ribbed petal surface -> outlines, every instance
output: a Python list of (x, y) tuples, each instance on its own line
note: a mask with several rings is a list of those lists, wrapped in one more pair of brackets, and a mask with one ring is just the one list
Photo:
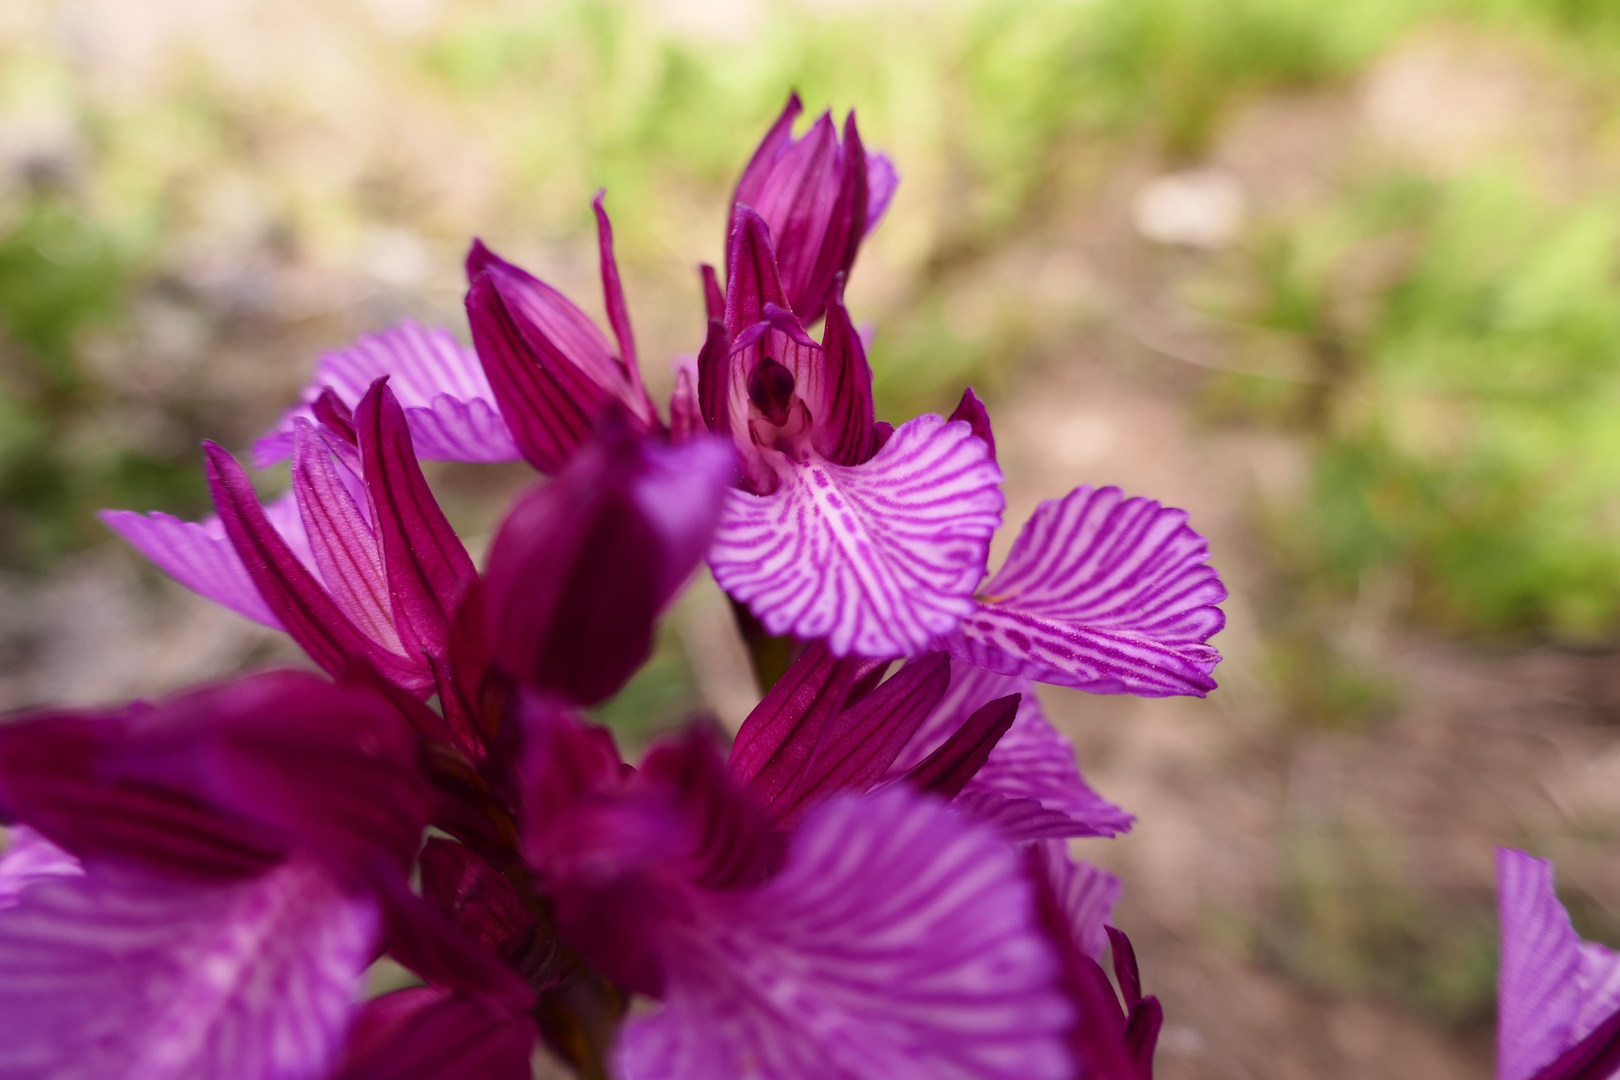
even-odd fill
[(104, 867), (88, 875), (35, 885), (0, 921), (0, 1077), (75, 1080), (310, 1080), (322, 1077), (333, 1060), (377, 938), (373, 905), (343, 895), (323, 873), (303, 861), (293, 861), (247, 882), (201, 887)]
[(1064, 842), (1049, 840), (1036, 845), (1045, 864), (1047, 876), (1063, 912), (1067, 916), (1074, 941), (1085, 954), (1096, 960), (1100, 959), (1108, 939), (1106, 928), (1111, 913), (1122, 891), (1122, 883), (1115, 876), (1087, 862), (1071, 859)]
[[(963, 793), (988, 792), (1016, 801), (1031, 800), (1070, 819), (1074, 828), (1058, 835), (1113, 836), (1129, 829), (1135, 818), (1096, 793), (1082, 777), (1073, 744), (1047, 721), (1029, 680), (999, 674), (953, 660), (949, 690), (890, 770), (891, 777), (907, 772), (931, 754), (982, 704), (1010, 694), (1022, 694), (1015, 720), (982, 767), (967, 784)], [(1003, 812), (993, 803), (982, 803), (985, 812)]]
[(323, 388), (330, 387), (352, 410), (375, 380), (385, 374), (405, 413), (420, 457), (429, 460), (492, 462), (519, 460), (518, 450), (496, 404), (492, 389), (475, 353), (443, 329), (427, 329), (409, 321), (394, 328), (360, 338), (347, 348), (323, 354), (309, 383), (301, 391), (301, 403), (285, 415), (276, 427), (253, 445), (253, 463), (262, 468), (291, 456), (295, 417), (315, 420), (313, 406)]
[(673, 932), (669, 987), (661, 1013), (629, 1023), (620, 1045), (625, 1080), (706, 1080), (744, 1076), (759, 1080), (893, 1080), (904, 1077), (956, 1080), (1051, 1080), (1070, 1075), (1061, 1042), (1071, 1014), (1057, 991), (1057, 966), (1038, 936), (1031, 895), (1012, 850), (991, 831), (968, 825), (937, 802), (898, 788), (872, 796), (835, 798), (810, 816), (793, 839), (782, 874), (755, 891), (710, 895), (690, 924)]
[(1555, 893), (1552, 863), (1512, 850), (1498, 848), (1496, 860), (1501, 956), (1498, 978), (1498, 1080), (1529, 1080), (1620, 1008), (1620, 957), (1603, 947), (1580, 941)]
[(948, 424), (938, 416), (924, 415), (901, 426), (877, 455), (861, 466), (845, 467), (818, 460), (790, 469), (775, 492), (765, 497), (731, 490), (709, 557), (717, 582), (735, 598), (747, 604), (771, 634), (826, 639), (834, 654), (891, 657), (924, 652), (933, 636), (944, 636), (975, 609), (971, 593), (982, 575), (989, 541), (1001, 515), (1000, 472), (966, 423)]
[(1224, 615), (1216, 605), (1228, 595), (1213, 568), (1207, 565), (1207, 542), (1187, 525), (1187, 513), (1144, 498), (1125, 498), (1118, 488), (1079, 487), (1064, 499), (1042, 502), (1024, 528), (1000, 572), (980, 590), (983, 601), (945, 646), (956, 658), (999, 672), (1096, 692), (1160, 696), (1205, 694), (1216, 686), (1211, 674), (1220, 654), (1205, 641), (1224, 626)]

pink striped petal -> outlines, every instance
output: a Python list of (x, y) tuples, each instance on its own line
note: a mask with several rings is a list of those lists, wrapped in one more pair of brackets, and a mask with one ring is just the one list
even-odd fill
[(934, 752), (982, 704), (1010, 694), (1022, 694), (1016, 718), (985, 763), (965, 787), (963, 794), (986, 791), (1019, 802), (1028, 800), (1067, 816), (1073, 827), (1063, 833), (1043, 832), (1039, 835), (1113, 836), (1129, 830), (1135, 817), (1098, 795), (1082, 777), (1073, 744), (1046, 720), (1031, 682), (953, 661), (949, 691), (889, 771), (891, 776), (904, 774)]
[(848, 467), (817, 460), (786, 468), (779, 488), (767, 497), (731, 490), (709, 558), (716, 579), (733, 597), (747, 604), (771, 634), (826, 639), (833, 653), (889, 657), (925, 652), (933, 636), (947, 634), (975, 609), (971, 592), (982, 576), (989, 540), (1001, 515), (1000, 472), (968, 425), (925, 414), (900, 427), (880, 452), (864, 465)]
[(867, 156), (867, 184), (868, 192), (867, 215), (865, 229), (869, 232), (877, 226), (888, 209), (896, 192), (900, 179), (899, 175), (891, 159), (885, 154), (871, 151)]
[(673, 954), (663, 1010), (628, 1023), (620, 1043), (620, 1063), (625, 1080), (703, 1080), (746, 1076), (758, 1080), (889, 1080), (906, 1076), (946, 1080), (1054, 1080), (1071, 1075), (1063, 1040), (1071, 1015), (1057, 987), (1058, 965), (1040, 937), (1030, 888), (1013, 850), (992, 831), (967, 824), (936, 801), (896, 787), (870, 796), (838, 796), (815, 811), (793, 836), (782, 873), (757, 890), (708, 894), (666, 939)]
[(1498, 1080), (1529, 1080), (1608, 1019), (1620, 1005), (1620, 957), (1599, 945), (1581, 942), (1555, 892), (1552, 863), (1517, 851), (1499, 847), (1496, 857), (1501, 956), (1498, 977)]
[(310, 381), (301, 392), (301, 402), (253, 446), (254, 465), (262, 468), (288, 458), (294, 450), (294, 419), (299, 417), (314, 420), (313, 406), (323, 388), (331, 387), (341, 401), (353, 409), (377, 377), (390, 376), (390, 385), (406, 414), (420, 458), (431, 460), (494, 462), (519, 460), (518, 451), (496, 405), (496, 400), (476, 354), (443, 329), (427, 329), (408, 321), (400, 326), (362, 337), (343, 350), (323, 354)]
[(1118, 488), (1082, 486), (1063, 499), (1043, 502), (1023, 529), (1004, 566), (982, 590), (978, 609), (943, 646), (959, 659), (999, 672), (1100, 693), (1129, 693), (1142, 696), (1203, 695), (1216, 686), (1211, 674), (1220, 654), (1205, 641), (1224, 626), (1224, 615), (1216, 605), (1228, 595), (1214, 569), (1207, 565), (1207, 542), (1187, 525), (1186, 513), (1143, 498), (1125, 498)]
[(1064, 839), (1075, 836), (1091, 835), (1087, 829), (1068, 814), (1046, 808), (1035, 800), (1009, 798), (996, 792), (981, 790), (963, 790), (950, 804), (952, 809), (972, 821), (995, 828), (1011, 841)]
[(295, 860), (248, 882), (201, 886), (103, 866), (86, 875), (35, 885), (0, 921), (0, 1076), (78, 1080), (139, 1076), (143, 1080), (297, 1080), (323, 1076), (334, 1062), (377, 937), (373, 904), (346, 896), (314, 865)]
[(186, 522), (162, 512), (143, 514), (126, 510), (102, 510), (97, 517), (172, 578), (202, 596), (272, 629), (282, 629), (281, 623), (266, 604), (216, 516), (202, 523)]

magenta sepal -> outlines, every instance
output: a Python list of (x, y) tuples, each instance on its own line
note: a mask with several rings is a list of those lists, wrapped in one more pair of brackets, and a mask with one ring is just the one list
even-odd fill
[(417, 461), (405, 416), (383, 378), (377, 381), (362, 400), (354, 416), (372, 517), (382, 552), (394, 623), (405, 648), (443, 663), (448, 660), (450, 628), (456, 610), (477, 575), (471, 560), (431, 492)]
[(559, 292), (475, 241), (466, 261), (470, 287), (466, 302), (474, 343), (504, 417), (524, 458), (541, 471), (551, 473), (561, 468), (585, 440), (610, 403), (616, 403), (633, 429), (643, 434), (663, 433), (663, 426), (643, 385), (613, 247), (611, 229), (600, 192), (594, 202), (606, 308), (618, 346), (617, 353), (589, 317)]
[(996, 446), (990, 419), (986, 408), (970, 387), (965, 389), (957, 406), (948, 419), (952, 421), (962, 420), (968, 422), (974, 435), (984, 441), (988, 449), (991, 460), (996, 461)]
[(754, 208), (768, 227), (781, 268), (787, 304), (807, 325), (821, 317), (837, 275), (849, 272), (865, 234), (874, 227), (892, 197), (897, 178), (891, 164), (879, 154), (869, 158), (862, 145), (853, 112), (845, 120), (842, 143), (829, 113), (821, 116), (801, 138), (793, 138), (792, 127), (803, 106), (794, 93), (742, 173), (732, 199), (733, 214), (740, 205)]
[(340, 868), (368, 865), (381, 855), (402, 875), (415, 853), (428, 811), (427, 797), (415, 770), (416, 737), (397, 710), (379, 694), (297, 672), (272, 672), (185, 693), (154, 706), (138, 705), (112, 712), (57, 712), (25, 717), (0, 728), (0, 811), (23, 821), (84, 860), (134, 863), (152, 871), (192, 878), (239, 878), (260, 874), (294, 850), (304, 850)]
[(215, 504), (228, 537), (264, 600), (289, 635), (327, 672), (337, 676), (352, 660), (363, 659), (393, 683), (424, 693), (433, 682), (425, 666), (386, 648), (360, 630), (298, 558), (267, 517), (250, 482), (237, 461), (215, 443), (205, 441), (206, 469)]
[(533, 1019), (476, 999), (456, 995), (430, 987), (413, 987), (372, 998), (360, 1009), (350, 1029), (344, 1061), (330, 1080), (462, 1080), (471, 1076), (484, 1080), (529, 1080), (531, 1056), (538, 1035)]
[(692, 572), (710, 540), (725, 487), (734, 473), (732, 454), (720, 441), (703, 437), (671, 448), (636, 438), (617, 417), (608, 416), (600, 432), (556, 478), (517, 497), (492, 542), (484, 584), (488, 632), (495, 662), (510, 678), (533, 689), (554, 692), (580, 704), (594, 704), (615, 692), (648, 655), (655, 616)]

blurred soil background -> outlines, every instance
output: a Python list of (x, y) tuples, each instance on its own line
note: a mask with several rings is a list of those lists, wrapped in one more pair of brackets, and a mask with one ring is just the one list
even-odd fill
[[(880, 416), (945, 410), (969, 382), (991, 403), (1010, 501), (997, 559), (1037, 501), (1107, 482), (1190, 510), (1232, 592), (1218, 691), (1205, 701), (1095, 697), (1042, 689), (1049, 713), (1076, 741), (1093, 785), (1141, 817), (1130, 837), (1078, 846), (1126, 879), (1119, 919), (1167, 1010), (1161, 1078), (1456, 1077), (1489, 1075), (1495, 942), (1490, 847), (1506, 842), (1556, 857), (1564, 895), (1585, 935), (1620, 944), (1620, 3), (1604, 0), (1133, 0), (540, 3), (416, 0), (11, 0), (0, 6), (0, 708), (127, 699), (298, 656), (285, 640), (184, 592), (116, 543), (92, 516), (99, 506), (205, 514), (199, 439), (241, 451), (288, 406), (319, 352), (405, 317), (464, 329), (460, 259), (474, 234), (600, 311), (588, 199), (606, 186), (648, 380), (667, 389), (667, 359), (702, 341), (697, 261), (719, 261), (729, 185), (792, 86), (812, 109), (857, 107), (867, 143), (893, 155), (904, 179), (889, 216), (864, 250), (850, 290), (856, 321), (873, 323)], [(633, 744), (705, 705), (735, 725), (754, 694), (718, 593), (700, 581), (667, 620), (653, 664), (602, 714)], [(447, 466), (430, 476), (475, 553), (525, 469)]]

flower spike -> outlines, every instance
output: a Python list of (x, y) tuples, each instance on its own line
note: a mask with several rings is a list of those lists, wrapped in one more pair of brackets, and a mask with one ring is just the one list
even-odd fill
[(878, 223), (892, 196), (897, 180), (892, 164), (882, 155), (868, 155), (862, 146), (853, 112), (845, 119), (842, 142), (829, 113), (819, 118), (804, 136), (794, 139), (791, 128), (803, 107), (794, 93), (740, 176), (732, 201), (733, 214), (739, 207), (752, 207), (761, 216), (774, 242), (788, 305), (805, 324), (813, 324), (823, 313), (837, 276), (849, 272), (864, 236)]

